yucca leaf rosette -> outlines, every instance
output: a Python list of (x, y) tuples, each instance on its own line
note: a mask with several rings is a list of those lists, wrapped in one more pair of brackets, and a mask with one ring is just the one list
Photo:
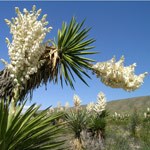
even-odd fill
[(54, 45), (56, 45), (59, 58), (59, 72), (61, 83), (62, 85), (63, 83), (63, 78), (66, 84), (68, 84), (69, 83), (72, 88), (74, 88), (73, 81), (75, 81), (74, 74), (78, 76), (86, 85), (88, 85), (83, 76), (84, 75), (89, 78), (90, 78), (85, 69), (91, 69), (91, 67), (89, 64), (94, 61), (93, 60), (85, 57), (87, 55), (91, 54), (95, 54), (95, 52), (89, 52), (88, 50), (92, 49), (94, 47), (89, 45), (96, 41), (93, 39), (87, 39), (88, 35), (88, 33), (90, 29), (86, 28), (82, 28), (84, 23), (84, 21), (80, 23), (77, 23), (74, 17), (73, 17), (69, 25), (66, 24), (68, 23), (63, 22), (62, 27), (58, 32), (57, 43)]

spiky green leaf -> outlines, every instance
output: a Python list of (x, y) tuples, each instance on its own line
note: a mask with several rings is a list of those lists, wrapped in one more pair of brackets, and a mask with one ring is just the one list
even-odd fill
[[(89, 32), (91, 28), (85, 28), (83, 27), (85, 20), (80, 23), (77, 23), (74, 17), (73, 17), (68, 26), (67, 23), (63, 22), (62, 24), (62, 28), (58, 30), (57, 43), (58, 52), (60, 57), (60, 63), (61, 68), (59, 69), (60, 71), (60, 76), (61, 84), (63, 84), (63, 79), (67, 85), (69, 83), (72, 88), (74, 88), (74, 86), (72, 80), (74, 80), (74, 75), (76, 75), (87, 85), (88, 85), (86, 81), (85, 80), (83, 75), (85, 75), (89, 78), (90, 78), (87, 74), (86, 68), (87, 70), (91, 69), (90, 63), (95, 61), (84, 56), (88, 55), (95, 54), (95, 52), (87, 51), (95, 47), (91, 46), (90, 45), (96, 40), (92, 39), (87, 39), (88, 35), (88, 31)], [(83, 57), (80, 56), (82, 55)]]

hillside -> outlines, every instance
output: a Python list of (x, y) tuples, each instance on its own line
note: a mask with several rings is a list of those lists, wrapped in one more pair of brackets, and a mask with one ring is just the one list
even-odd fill
[(112, 113), (116, 113), (114, 112), (121, 113), (131, 113), (134, 109), (135, 108), (139, 109), (137, 110), (141, 112), (142, 112), (146, 110), (148, 106), (150, 109), (150, 96), (141, 96), (143, 97), (138, 97), (126, 99), (117, 100), (111, 101), (107, 103), (107, 109)]

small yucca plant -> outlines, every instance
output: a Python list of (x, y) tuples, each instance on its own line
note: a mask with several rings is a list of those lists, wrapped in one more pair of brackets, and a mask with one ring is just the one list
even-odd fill
[(94, 114), (90, 116), (88, 120), (89, 120), (88, 123), (88, 131), (91, 132), (93, 137), (100, 138), (104, 139), (105, 137), (106, 120), (106, 118), (108, 115), (107, 111), (102, 111), (102, 113), (100, 114)]
[(65, 119), (67, 123), (68, 128), (73, 135), (74, 137), (71, 141), (71, 143), (70, 141), (71, 146), (70, 148), (74, 150), (81, 150), (83, 149), (81, 137), (81, 133), (86, 127), (86, 111), (82, 109), (81, 105), (81, 101), (79, 97), (80, 96), (74, 95), (73, 100), (74, 104), (74, 108), (70, 109), (71, 110), (66, 111)]
[(70, 131), (70, 133), (72, 133), (74, 137), (71, 142), (71, 148), (74, 150), (81, 150), (82, 148), (81, 132), (86, 128), (86, 111), (84, 110), (82, 110), (78, 108), (78, 109), (67, 111), (66, 115), (66, 119), (65, 119), (67, 123), (68, 128)]
[(134, 111), (131, 117), (130, 122), (130, 127), (129, 127), (131, 135), (135, 137), (137, 136), (137, 129), (140, 124), (140, 120), (139, 115), (136, 108), (135, 110), (134, 108)]
[(67, 112), (66, 115), (66, 119), (68, 126), (68, 127), (70, 130), (74, 135), (74, 137), (80, 139), (81, 137), (81, 133), (84, 128), (85, 130), (86, 124), (86, 112), (83, 110), (76, 111), (72, 110), (71, 110)]
[[(0, 102), (0, 149), (3, 150), (43, 150), (58, 149), (63, 143), (63, 141), (58, 139), (62, 130), (62, 129), (61, 125), (52, 125), (52, 121), (60, 117), (62, 115), (58, 114), (55, 114), (48, 117), (47, 116), (47, 110), (41, 111), (43, 112), (38, 112), (39, 107), (34, 104), (29, 108), (28, 108), (26, 112), (22, 113), (23, 107), (24, 109), (25, 102), (22, 104), (16, 104), (14, 100), (11, 100), (11, 103), (7, 103), (10, 101), (1, 99)], [(63, 149), (62, 146), (61, 149)]]

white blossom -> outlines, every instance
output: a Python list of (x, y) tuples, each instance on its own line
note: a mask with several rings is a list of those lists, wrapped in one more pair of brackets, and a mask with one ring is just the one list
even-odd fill
[[(12, 39), (11, 43), (7, 37), (6, 39), (10, 60), (10, 64), (7, 65), (7, 67), (10, 71), (12, 75), (11, 76), (16, 80), (19, 82), (24, 82), (30, 78), (30, 75), (34, 74), (43, 63), (43, 62), (39, 61), (41, 56), (44, 52), (46, 44), (43, 44), (43, 40), (45, 39), (46, 35), (53, 28), (51, 27), (46, 27), (47, 23), (46, 18), (47, 15), (43, 15), (42, 19), (38, 21), (38, 18), (41, 12), (41, 9), (36, 11), (36, 7), (34, 5), (32, 9), (33, 10), (29, 11), (27, 9), (23, 9), (23, 13), (22, 14), (17, 6), (16, 9), (17, 17), (13, 18), (12, 19), (11, 21), (7, 19), (5, 19), (6, 24), (8, 25), (10, 29), (10, 33), (12, 34)], [(18, 81), (21, 76), (23, 79), (22, 81)]]
[(54, 112), (54, 108), (52, 107), (50, 107), (48, 111), (48, 114), (50, 114)]
[(106, 98), (103, 92), (100, 92), (98, 95), (97, 102), (94, 107), (93, 109), (96, 113), (100, 113), (105, 110), (106, 104)]
[(65, 111), (64, 110), (64, 108), (62, 106), (60, 100), (57, 104), (57, 112)]
[(75, 108), (76, 107), (80, 107), (81, 103), (81, 101), (78, 95), (74, 95), (73, 100)]
[(70, 106), (68, 102), (66, 102), (65, 105), (65, 109), (67, 110)]
[(61, 106), (60, 109), (56, 111), (59, 112), (63, 112), (64, 110), (63, 106), (62, 108)]
[(60, 109), (62, 106), (60, 101), (58, 101), (57, 104), (57, 109)]
[(89, 113), (93, 111), (95, 105), (94, 102), (90, 102), (86, 107), (87, 112)]
[(144, 118), (147, 118), (147, 113), (144, 113)]
[(117, 63), (114, 56), (111, 60), (104, 62), (99, 62), (94, 65), (93, 64), (93, 69), (97, 76), (98, 77), (99, 77), (104, 84), (113, 88), (121, 88), (127, 91), (133, 91), (139, 88), (143, 83), (143, 81), (145, 77), (147, 74), (147, 72), (144, 73), (139, 75), (135, 75), (134, 72), (136, 65), (135, 63), (129, 66), (125, 67), (124, 64), (124, 56), (122, 56), (120, 60)]

